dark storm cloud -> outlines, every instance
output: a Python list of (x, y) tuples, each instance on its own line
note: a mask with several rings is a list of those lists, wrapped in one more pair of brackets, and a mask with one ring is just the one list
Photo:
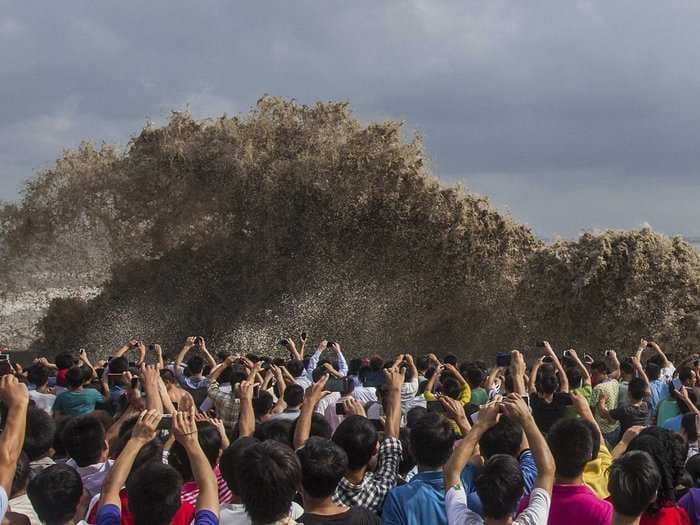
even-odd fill
[(700, 196), (698, 179), (700, 116), (700, 46), (696, 28), (700, 5), (691, 1), (663, 3), (647, 1), (439, 2), (325, 2), (309, 2), (98, 2), (4, 3), (0, 18), (0, 197), (15, 198), (19, 182), (82, 139), (125, 143), (150, 118), (161, 121), (170, 109), (189, 106), (197, 116), (246, 111), (263, 92), (297, 98), (305, 102), (321, 99), (348, 99), (362, 118), (399, 118), (424, 135), (438, 175), (484, 192), (544, 235), (575, 233), (581, 227), (635, 227), (646, 220), (670, 233), (700, 234), (700, 213), (692, 203)]

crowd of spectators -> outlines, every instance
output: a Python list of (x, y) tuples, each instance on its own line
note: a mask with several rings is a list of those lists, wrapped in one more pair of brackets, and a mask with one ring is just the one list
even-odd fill
[(621, 360), (613, 350), (601, 352), (598, 360), (570, 349), (557, 354), (546, 340), (526, 355), (516, 350), (497, 354), (494, 363), (433, 354), (346, 359), (339, 343), (325, 340), (307, 353), (307, 334), (301, 333), (299, 348), (291, 337), (278, 342), (285, 357), (210, 352), (203, 337), (188, 337), (180, 351), (168, 358), (160, 346), (132, 339), (105, 361), (92, 363), (85, 349), (38, 359), (26, 369), (10, 363), (11, 355), (5, 354), (0, 382), (0, 515), (5, 524), (96, 525), (236, 524), (461, 525), (577, 525), (640, 524), (700, 525), (700, 456), (698, 445), (700, 355), (690, 355), (674, 364), (656, 343), (644, 340)]

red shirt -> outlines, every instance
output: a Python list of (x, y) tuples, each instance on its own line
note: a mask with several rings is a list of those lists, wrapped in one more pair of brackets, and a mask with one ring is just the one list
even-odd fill
[(673, 505), (674, 506), (664, 506), (656, 513), (652, 515), (646, 513), (641, 516), (640, 525), (691, 525), (691, 522), (684, 508)]
[[(180, 507), (171, 521), (171, 525), (189, 525), (193, 521), (195, 513), (195, 508), (190, 504), (183, 501)], [(121, 525), (135, 525), (134, 519), (128, 508), (128, 496), (125, 488), (120, 491), (121, 509)], [(92, 508), (86, 521), (90, 524), (96, 524), (96, 515), (99, 508), (99, 504), (95, 504)]]
[(68, 372), (69, 368), (65, 368), (63, 369), (59, 369), (56, 374), (56, 383), (60, 386), (66, 386), (66, 376)]

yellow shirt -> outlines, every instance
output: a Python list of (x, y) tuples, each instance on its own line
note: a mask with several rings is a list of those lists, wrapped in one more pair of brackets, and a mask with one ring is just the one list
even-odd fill
[[(471, 399), (471, 389), (468, 383), (463, 386), (461, 393), (459, 401), (464, 405), (468, 404)], [(437, 400), (436, 396), (431, 392), (425, 392), (424, 396), (427, 401), (433, 401)], [(458, 425), (450, 418), (450, 422), (454, 430), (457, 435), (461, 436), (461, 431)]]
[(604, 499), (608, 497), (609, 493), (607, 488), (608, 482), (608, 470), (613, 461), (611, 454), (603, 442), (601, 443), (599, 452), (596, 459), (588, 462), (584, 468), (583, 477), (584, 482), (599, 498)]

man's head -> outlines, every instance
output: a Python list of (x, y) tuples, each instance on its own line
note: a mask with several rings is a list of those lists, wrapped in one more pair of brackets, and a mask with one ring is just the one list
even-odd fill
[(647, 383), (641, 378), (635, 377), (630, 380), (628, 386), (628, 394), (629, 398), (635, 402), (640, 401), (646, 397), (647, 393)]
[(649, 381), (654, 381), (659, 379), (661, 371), (661, 367), (653, 362), (647, 362), (645, 366), (645, 372), (647, 376)]
[(628, 359), (624, 359), (620, 364), (620, 372), (622, 379), (626, 381), (630, 381), (634, 376), (635, 369), (633, 363)]
[[(197, 423), (198, 439), (200, 445), (209, 463), (212, 467), (216, 466), (221, 450), (221, 435), (215, 426), (209, 422), (206, 421)], [(192, 481), (194, 477), (186, 450), (180, 443), (176, 442), (173, 446), (169, 457), (170, 463), (182, 476), (185, 481)]]
[(483, 506), (484, 516), (499, 520), (511, 516), (515, 513), (519, 501), (523, 494), (524, 488), (524, 481), (518, 460), (510, 455), (498, 454), (489, 458), (475, 478), (474, 486)]
[(451, 377), (446, 377), (441, 380), (441, 393), (444, 395), (456, 400), (460, 400), (462, 393), (462, 385), (455, 378)]
[(486, 378), (486, 372), (480, 367), (473, 363), (468, 363), (460, 367), (460, 370), (472, 389), (475, 389), (481, 387)]
[(593, 440), (590, 429), (582, 420), (570, 418), (564, 418), (556, 422), (547, 434), (547, 441), (555, 461), (557, 477), (563, 479), (575, 479), (581, 475), (587, 462), (593, 458)]
[(684, 365), (678, 368), (678, 379), (682, 382), (683, 386), (690, 387), (695, 387), (697, 382), (697, 376), (695, 371), (691, 367)]
[[(327, 419), (319, 414), (314, 412), (311, 419), (310, 436), (321, 437), (327, 439), (331, 439), (333, 432), (331, 427)], [(290, 437), (293, 437), (300, 419), (297, 419), (293, 421), (290, 431)]]
[(370, 420), (364, 417), (354, 415), (345, 418), (337, 428), (332, 438), (334, 443), (344, 450), (348, 458), (348, 466), (349, 470), (357, 470), (368, 465), (372, 457), (378, 451), (378, 435), (376, 430)]
[(580, 371), (577, 367), (573, 366), (568, 366), (565, 370), (566, 375), (571, 389), (580, 388), (582, 384), (582, 376)]
[(27, 420), (24, 444), (23, 449), (32, 462), (48, 455), (53, 446), (55, 430), (55, 424), (54, 420), (47, 412), (42, 409), (34, 407), (30, 407), (27, 412)]
[(240, 467), (245, 476), (245, 482), (240, 485), (240, 496), (246, 511), (254, 525), (260, 525), (272, 523), (287, 516), (293, 499), (301, 485), (302, 472), (298, 458), (291, 448), (280, 444), (274, 441), (267, 441), (251, 446), (243, 456)]
[(27, 378), (29, 382), (34, 385), (38, 388), (45, 386), (48, 382), (50, 374), (49, 368), (44, 365), (39, 363), (36, 363), (29, 367), (28, 372)]
[(520, 451), (522, 445), (523, 433), (522, 427), (505, 416), (502, 416), (496, 425), (484, 432), (479, 441), (479, 448), (483, 457), (487, 459), (498, 454), (503, 454), (517, 457)]
[(67, 369), (71, 367), (75, 363), (75, 359), (72, 353), (68, 352), (63, 352), (55, 355), (55, 363), (58, 369)]
[(206, 362), (204, 358), (200, 355), (192, 355), (187, 361), (187, 367), (189, 371), (192, 375), (196, 375), (201, 374)]
[(302, 469), (302, 486), (305, 498), (324, 499), (329, 498), (334, 494), (336, 487), (342, 478), (348, 467), (348, 457), (344, 450), (330, 440), (318, 437), (311, 437), (302, 448), (297, 451), (297, 455), (300, 461)]
[(109, 361), (109, 372), (113, 374), (122, 374), (129, 370), (129, 362), (126, 357), (122, 356), (123, 357), (115, 357)]
[(592, 384), (596, 385), (607, 380), (610, 373), (610, 370), (607, 364), (603, 361), (598, 360), (593, 362), (590, 366), (590, 372)]
[(292, 376), (292, 377), (297, 378), (301, 376), (304, 372), (304, 366), (303, 361), (295, 359), (291, 359), (293, 360), (288, 361), (286, 365), (287, 369)]
[(457, 365), (458, 359), (457, 361), (457, 356), (451, 353), (449, 353), (445, 355), (443, 360), (444, 364), (448, 364), (456, 367)]
[(290, 408), (299, 408), (303, 402), (304, 398), (304, 390), (301, 386), (296, 384), (288, 385), (285, 390), (283, 398), (289, 409)]
[(538, 377), (536, 383), (537, 391), (543, 394), (553, 394), (559, 389), (559, 381), (557, 376), (553, 369), (549, 367), (542, 367), (538, 373)]
[(81, 499), (83, 495), (83, 486), (81, 478), (76, 470), (64, 464), (55, 464), (43, 470), (28, 483), (27, 494), (37, 515), (42, 522), (48, 525), (62, 525), (71, 521), (76, 517), (76, 522), (83, 517), (75, 515), (82, 514), (80, 507)]
[(79, 366), (72, 366), (68, 371), (66, 375), (66, 384), (69, 389), (76, 389), (82, 386), (86, 382), (88, 378), (84, 368)]
[(449, 421), (442, 414), (435, 412), (429, 412), (415, 423), (411, 430), (410, 439), (411, 449), (417, 464), (421, 467), (435, 469), (442, 467), (449, 457), (454, 445), (455, 435)]
[(635, 518), (641, 515), (656, 499), (661, 480), (656, 463), (648, 453), (643, 451), (630, 451), (614, 461), (609, 470), (608, 489), (613, 507), (616, 513), (629, 518)]
[(181, 476), (174, 468), (159, 461), (149, 461), (136, 470), (127, 480), (126, 487), (129, 500), (129, 509), (136, 525), (168, 525), (179, 508), (181, 503), (180, 498), (183, 481)]
[(62, 443), (69, 457), (73, 459), (79, 467), (84, 467), (103, 462), (108, 458), (109, 447), (105, 440), (105, 429), (100, 421), (96, 416), (89, 414), (75, 417), (68, 421), (62, 431)]
[(26, 453), (22, 452), (17, 460), (15, 472), (10, 495), (9, 496), (11, 499), (20, 495), (26, 488), (29, 480), (30, 468), (30, 461)]
[(253, 398), (252, 403), (254, 412), (256, 420), (260, 420), (264, 417), (270, 415), (271, 412), (274, 405), (274, 400), (271, 394), (267, 391), (261, 390), (257, 397)]
[(245, 474), (241, 469), (242, 461), (249, 448), (261, 442), (254, 437), (244, 437), (238, 439), (225, 450), (221, 456), (219, 464), (222, 476), (226, 482), (228, 487), (237, 498), (240, 494), (241, 486), (245, 481)]

